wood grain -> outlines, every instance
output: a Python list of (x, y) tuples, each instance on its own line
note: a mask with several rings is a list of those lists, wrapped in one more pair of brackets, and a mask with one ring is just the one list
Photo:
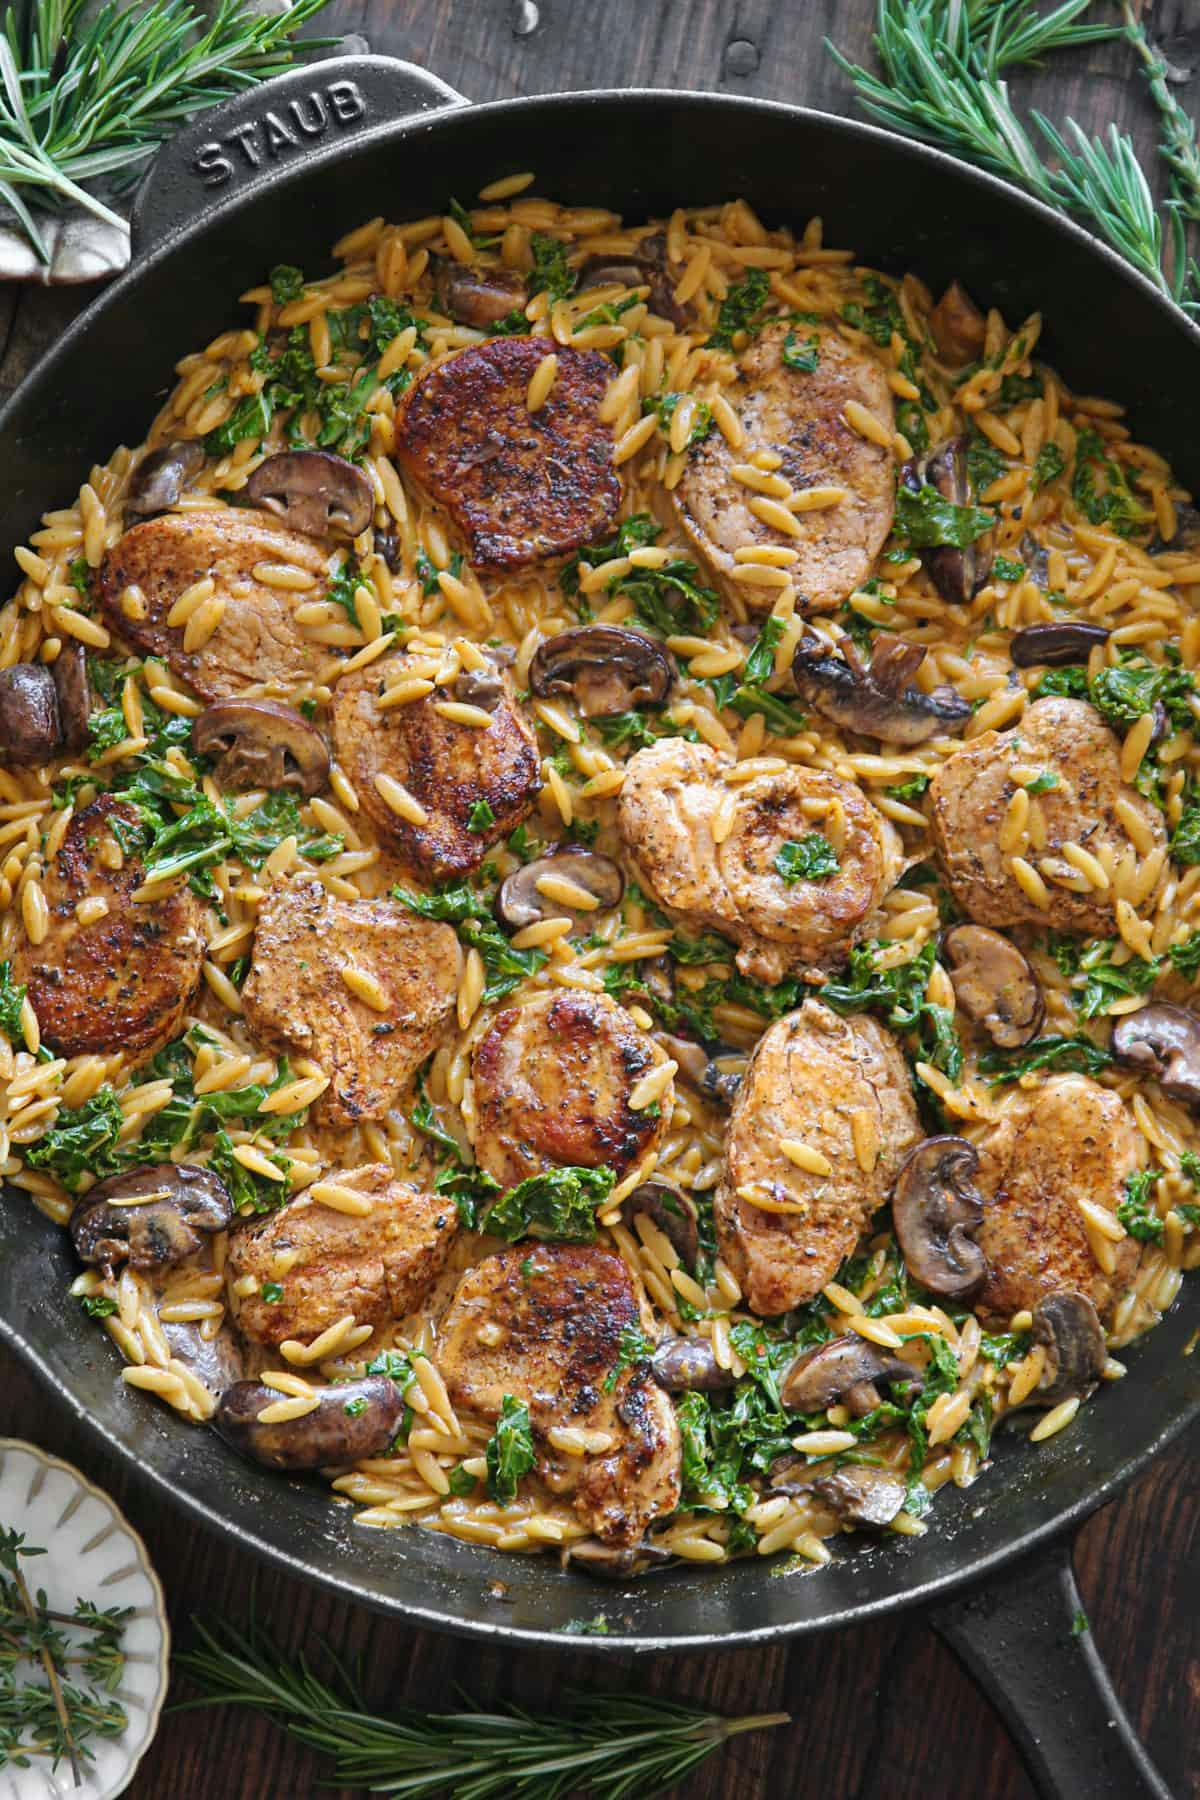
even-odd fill
[[(26, 1436), (75, 1462), (112, 1493), (144, 1535), (166, 1585), (175, 1637), (186, 1642), (192, 1613), (241, 1616), (256, 1581), (260, 1611), (294, 1649), (324, 1636), (344, 1658), (362, 1657), (371, 1701), (442, 1706), (457, 1683), (482, 1699), (512, 1697), (532, 1706), (551, 1706), (566, 1683), (622, 1685), (700, 1699), (726, 1712), (786, 1708), (794, 1715), (791, 1729), (738, 1741), (688, 1783), (687, 1800), (766, 1800), (766, 1796), (821, 1795), (823, 1800), (929, 1800), (957, 1792), (984, 1800), (1031, 1800), (1032, 1790), (996, 1714), (921, 1619), (909, 1616), (784, 1648), (638, 1663), (512, 1653), (403, 1629), (264, 1569), (148, 1496), (4, 1353), (0, 1351), (0, 1432)], [(688, 86), (797, 101), (834, 111), (853, 110), (847, 84), (821, 47), (827, 35), (860, 61), (868, 58), (874, 0), (609, 0), (336, 0), (320, 24), (366, 35), (372, 48), (426, 64), (474, 100), (587, 86)], [(1175, 1794), (1200, 1794), (1195, 1746), (1200, 1736), (1200, 1635), (1191, 1566), (1200, 1514), (1192, 1443), (1168, 1452), (1132, 1490), (1086, 1526), (1078, 1544), (1079, 1575), (1093, 1630), (1130, 1712)], [(169, 1715), (129, 1794), (141, 1800), (287, 1800), (315, 1793), (324, 1768), (267, 1722), (236, 1711)], [(1132, 134), (1155, 179), (1155, 117), (1120, 45), (1100, 47), (1013, 86), (1056, 119), (1069, 112), (1096, 130), (1113, 118)], [(80, 295), (27, 290), (0, 294), (0, 392), (10, 389), (74, 314)], [(1154, 24), (1177, 62), (1200, 61), (1200, 25), (1194, 0), (1163, 0)], [(1186, 104), (1200, 106), (1199, 79), (1180, 91)]]

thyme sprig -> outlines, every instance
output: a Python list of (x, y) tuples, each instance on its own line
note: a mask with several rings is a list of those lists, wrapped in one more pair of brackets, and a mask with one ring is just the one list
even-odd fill
[(789, 1714), (775, 1713), (732, 1718), (658, 1698), (592, 1692), (568, 1694), (563, 1712), (537, 1715), (510, 1704), (489, 1712), (465, 1702), (460, 1711), (430, 1714), (407, 1709), (385, 1717), (371, 1713), (347, 1672), (336, 1662), (336, 1686), (320, 1681), (302, 1656), (293, 1664), (252, 1620), (243, 1633), (224, 1620), (194, 1623), (201, 1645), (175, 1659), (203, 1690), (203, 1696), (174, 1710), (219, 1704), (252, 1706), (264, 1711), (298, 1740), (335, 1758), (334, 1779), (339, 1783), (407, 1797), (453, 1793), (455, 1800), (485, 1800), (502, 1795), (527, 1800), (553, 1800), (584, 1787), (595, 1800), (618, 1800), (635, 1793), (643, 1800), (677, 1784), (733, 1736), (789, 1722)]
[(9, 7), (0, 39), (0, 198), (13, 210), (42, 261), (49, 255), (35, 212), (74, 204), (108, 223), (123, 224), (121, 217), (91, 191), (88, 184), (102, 178), (117, 192), (132, 186), (157, 148), (197, 112), (289, 67), (295, 55), (323, 47), (333, 40), (291, 41), (294, 33), (324, 7), (328, 0), (293, 0), (284, 14), (253, 13), (239, 0), (222, 0), (207, 22), (188, 0), (108, 0), (88, 22), (82, 17), (85, 0), (34, 0), (30, 7)]
[[(1168, 90), (1165, 67), (1127, 6), (1124, 25), (1084, 21), (1093, 0), (1069, 0), (1042, 16), (1029, 0), (879, 0), (875, 40), (878, 72), (851, 62), (827, 39), (828, 50), (853, 83), (865, 112), (897, 132), (945, 148), (1015, 183), (1055, 210), (1084, 222), (1189, 314), (1200, 315), (1200, 272), (1186, 250), (1186, 220), (1200, 215), (1200, 167), (1192, 124)], [(1141, 57), (1163, 124), (1163, 154), (1172, 169), (1173, 190), (1162, 219), (1130, 138), (1112, 125), (1106, 135), (1089, 135), (1070, 117), (1059, 127), (1034, 109), (1030, 116), (1048, 159), (1012, 105), (1004, 71), (1040, 62), (1047, 54), (1126, 36)], [(1169, 270), (1163, 263), (1166, 245), (1171, 249)]]
[[(130, 1609), (101, 1609), (81, 1598), (71, 1614), (50, 1610), (43, 1590), (31, 1594), (20, 1560), (45, 1555), (45, 1550), (26, 1544), (23, 1535), (9, 1529), (0, 1534), (0, 1609), (0, 1767), (29, 1768), (33, 1757), (47, 1757), (55, 1768), (64, 1757), (71, 1766), (75, 1787), (82, 1785), (83, 1765), (92, 1759), (86, 1743), (91, 1736), (118, 1737), (128, 1723), (124, 1708), (111, 1697), (121, 1681), (124, 1664), (120, 1641)], [(21, 1664), (40, 1664), (46, 1683), (19, 1680)]]

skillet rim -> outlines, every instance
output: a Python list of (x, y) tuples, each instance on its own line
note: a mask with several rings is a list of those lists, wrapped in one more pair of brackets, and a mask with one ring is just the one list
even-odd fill
[[(702, 110), (777, 116), (846, 142), (865, 141), (919, 170), (948, 173), (954, 181), (1040, 220), (1060, 242), (1103, 269), (1138, 305), (1152, 304), (1167, 326), (1200, 353), (1200, 326), (1187, 318), (1164, 293), (1102, 241), (1000, 178), (919, 141), (898, 138), (875, 124), (785, 102), (709, 92), (642, 87), (569, 91), (459, 106), (454, 104), (373, 124), (352, 137), (307, 150), (301, 158), (263, 171), (165, 235), (85, 309), (0, 408), (0, 432), (36, 407), (37, 397), (100, 318), (126, 304), (154, 271), (270, 193), (302, 186), (312, 173), (369, 153), (370, 149), (454, 130), (460, 121), (510, 120), (554, 111), (622, 114), (663, 105), (684, 117)], [(1200, 1415), (1200, 1398), (1174, 1397), (1169, 1418), (1148, 1442), (1121, 1458), (1106, 1478), (1061, 1508), (1051, 1504), (1046, 1518), (979, 1556), (902, 1592), (856, 1600), (835, 1612), (732, 1631), (564, 1637), (559, 1629), (462, 1618), (425, 1604), (396, 1598), (314, 1565), (246, 1527), (204, 1499), (178, 1486), (120, 1436), (113, 1437), (12, 1321), (0, 1317), (0, 1337), (45, 1381), (92, 1436), (117, 1451), (135, 1478), (238, 1546), (327, 1591), (419, 1626), (486, 1641), (603, 1652), (658, 1653), (757, 1645), (842, 1627), (946, 1598), (1076, 1525), (1113, 1496)], [(326, 74), (361, 64), (396, 68), (398, 58), (350, 56), (318, 65)], [(685, 1605), (696, 1578), (679, 1570), (669, 1575)], [(597, 1598), (609, 1591), (580, 1576), (573, 1591)], [(187, 138), (185, 133), (162, 157), (170, 179), (170, 160)], [(153, 164), (142, 189), (148, 194), (157, 178)]]

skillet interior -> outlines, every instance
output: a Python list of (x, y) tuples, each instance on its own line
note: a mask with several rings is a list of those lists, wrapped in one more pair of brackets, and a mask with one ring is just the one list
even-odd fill
[[(180, 237), (101, 298), (0, 416), (0, 487), (6, 543), (17, 543), (117, 441), (136, 442), (167, 389), (174, 359), (240, 318), (233, 297), (280, 257), (322, 268), (333, 236), (377, 212), (397, 218), (442, 209), (452, 193), (469, 199), (484, 181), (517, 168), (538, 168), (555, 197), (645, 215), (686, 199), (722, 199), (743, 191), (767, 218), (825, 216), (828, 242), (851, 245), (869, 262), (898, 273), (912, 267), (934, 286), (954, 275), (1014, 319), (1039, 306), (1047, 314), (1046, 355), (1075, 386), (1125, 399), (1142, 438), (1172, 455), (1182, 481), (1200, 488), (1200, 458), (1190, 428), (1200, 387), (1200, 334), (1109, 255), (1013, 192), (946, 159), (847, 121), (711, 96), (619, 94), (556, 98), (481, 108), (376, 132), (217, 210), (204, 232)], [(1035, 1455), (1001, 1441), (997, 1467), (974, 1488), (941, 1495), (928, 1536), (860, 1548), (812, 1578), (775, 1578), (767, 1562), (672, 1574), (614, 1590), (560, 1574), (549, 1560), (501, 1556), (423, 1531), (377, 1533), (355, 1526), (324, 1490), (242, 1465), (213, 1435), (188, 1428), (117, 1380), (117, 1358), (63, 1294), (74, 1270), (66, 1239), (14, 1192), (0, 1194), (0, 1330), (115, 1444), (205, 1519), (308, 1576), (429, 1624), (539, 1638), (603, 1607), (616, 1643), (679, 1648), (844, 1624), (979, 1573), (1092, 1507), (1200, 1409), (1200, 1358), (1182, 1357), (1199, 1320), (1194, 1295), (1186, 1289), (1172, 1316), (1128, 1356), (1130, 1375)]]

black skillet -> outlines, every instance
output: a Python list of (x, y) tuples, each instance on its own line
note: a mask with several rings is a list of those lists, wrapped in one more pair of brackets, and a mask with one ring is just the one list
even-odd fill
[[(385, 58), (348, 58), (295, 72), (218, 110), (163, 151), (137, 203), (134, 267), (76, 322), (0, 414), (0, 490), (6, 546), (25, 540), (44, 508), (64, 503), (91, 462), (138, 440), (170, 387), (174, 360), (245, 316), (233, 298), (280, 259), (323, 270), (332, 239), (375, 213), (398, 219), (437, 212), (506, 172), (537, 170), (539, 190), (569, 203), (609, 204), (632, 218), (744, 194), (769, 221), (825, 217), (829, 240), (890, 271), (916, 270), (936, 291), (954, 275), (1013, 322), (1044, 310), (1043, 352), (1073, 386), (1127, 401), (1140, 438), (1170, 454), (1184, 483), (1200, 487), (1200, 332), (1107, 250), (1005, 185), (934, 152), (847, 120), (764, 102), (666, 92), (603, 92), (469, 106), (428, 72)], [(1088, 1634), (1071, 1634), (1079, 1602), (1070, 1567), (1070, 1532), (1200, 1413), (1200, 1358), (1187, 1355), (1200, 1312), (1186, 1293), (1164, 1324), (1128, 1355), (1129, 1378), (1098, 1396), (1069, 1429), (1036, 1450), (1002, 1432), (991, 1471), (972, 1488), (940, 1495), (927, 1537), (851, 1546), (820, 1573), (776, 1579), (766, 1561), (671, 1572), (602, 1593), (613, 1630), (607, 1638), (570, 1637), (573, 1649), (662, 1651), (742, 1646), (859, 1622), (905, 1606), (924, 1605), (1007, 1718), (1043, 1795), (1167, 1795), (1123, 1714)], [(320, 1485), (277, 1477), (242, 1462), (212, 1434), (179, 1425), (161, 1406), (118, 1382), (112, 1350), (64, 1293), (75, 1271), (65, 1237), (11, 1190), (0, 1194), (0, 1331), (67, 1403), (135, 1464), (150, 1484), (220, 1533), (300, 1575), (413, 1623), (545, 1648), (572, 1618), (595, 1611), (598, 1590), (586, 1577), (561, 1575), (551, 1560), (501, 1556), (418, 1530), (387, 1534), (358, 1528)]]

